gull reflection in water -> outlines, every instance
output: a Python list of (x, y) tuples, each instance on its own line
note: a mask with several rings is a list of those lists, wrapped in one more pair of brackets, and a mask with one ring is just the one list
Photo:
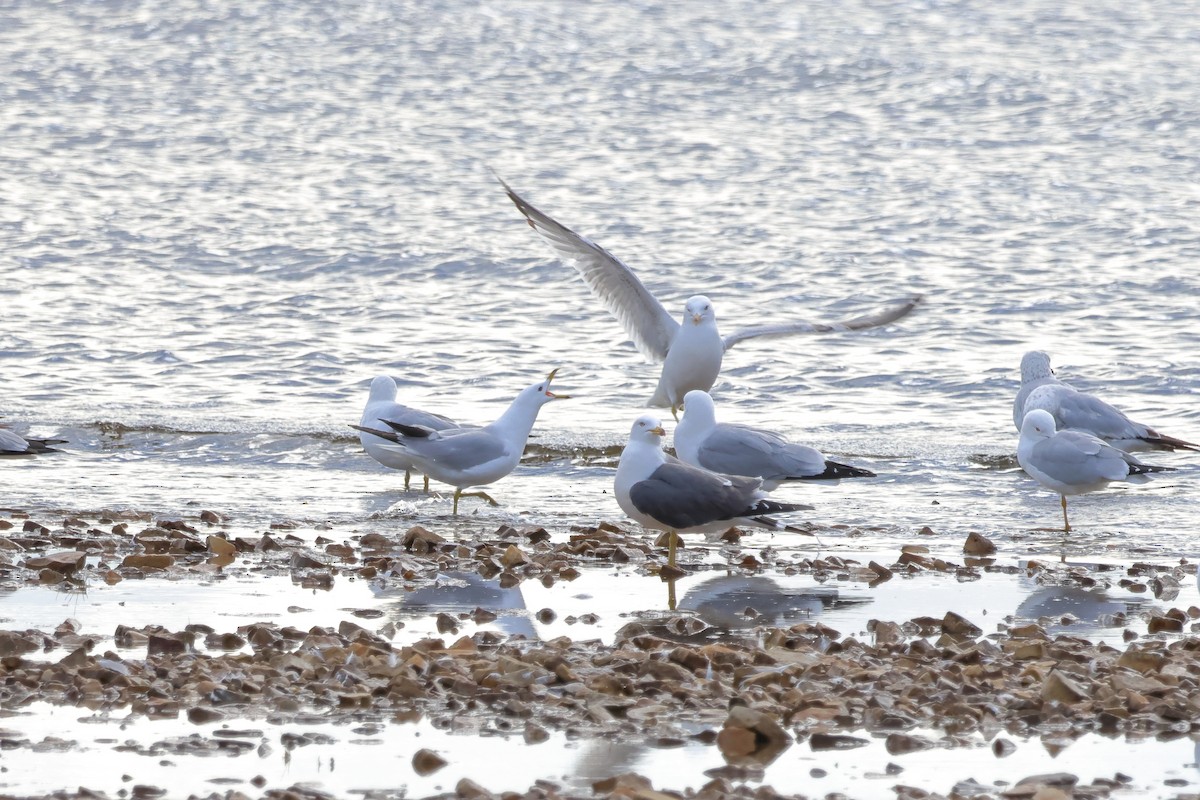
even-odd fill
[(401, 623), (419, 625), (443, 613), (456, 618), (461, 614), (472, 614), (477, 608), (494, 613), (497, 618), (486, 623), (488, 627), (508, 636), (522, 635), (530, 639), (537, 639), (537, 632), (519, 584), (504, 589), (495, 579), (485, 579), (475, 572), (446, 572), (438, 575), (434, 582), (409, 591), (393, 586), (380, 586), (373, 589), (376, 596), (382, 598), (395, 597), (397, 601), (392, 609), (392, 617)]
[(668, 603), (672, 610), (689, 611), (711, 627), (697, 638), (711, 640), (714, 634), (744, 631), (760, 626), (785, 627), (816, 619), (831, 609), (873, 602), (870, 597), (848, 598), (840, 594), (837, 587), (814, 585), (789, 586), (771, 577), (748, 575), (725, 574), (713, 576), (687, 588), (679, 602), (673, 605), (674, 593), (669, 594)]

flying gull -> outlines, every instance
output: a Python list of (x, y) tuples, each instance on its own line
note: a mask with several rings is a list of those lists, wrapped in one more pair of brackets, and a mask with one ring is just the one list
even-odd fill
[(517, 466), (534, 423), (542, 406), (551, 401), (570, 397), (550, 392), (550, 384), (558, 370), (552, 370), (547, 378), (522, 390), (501, 417), (494, 422), (481, 428), (451, 428), (438, 431), (428, 427), (383, 420), (392, 430), (388, 431), (361, 426), (350, 426), (356, 429), (388, 440), (381, 448), (402, 454), (410, 458), (415, 468), (436, 480), (455, 486), (453, 512), (457, 516), (459, 498), (466, 496), (481, 497), (496, 506), (496, 501), (483, 492), (463, 492), (466, 487), (490, 484), (507, 475)]
[(663, 530), (669, 533), (668, 565), (675, 567), (676, 533), (724, 531), (735, 524), (808, 534), (802, 530), (788, 526), (766, 515), (812, 509), (807, 505), (782, 503), (766, 499), (761, 479), (720, 474), (687, 464), (665, 453), (662, 448), (665, 432), (656, 416), (643, 415), (634, 422), (628, 442), (622, 453), (615, 476), (614, 490), (619, 505), (628, 516), (648, 528)]
[(874, 472), (828, 460), (814, 448), (790, 442), (777, 433), (748, 426), (716, 422), (713, 399), (706, 392), (697, 389), (688, 392), (684, 397), (683, 416), (674, 433), (674, 443), (677, 455), (685, 463), (721, 473), (762, 478), (764, 491), (772, 491), (785, 481), (826, 480), (860, 477), (875, 477)]
[(1026, 412), (1038, 408), (1048, 411), (1055, 419), (1058, 428), (1082, 431), (1093, 435), (1126, 452), (1153, 450), (1200, 450), (1200, 445), (1162, 434), (1147, 425), (1133, 421), (1121, 411), (1095, 396), (1075, 389), (1058, 379), (1050, 365), (1050, 356), (1042, 351), (1029, 351), (1021, 360), (1022, 385), (1014, 401), (1013, 415), (1016, 426), (1020, 431)]
[(1144, 464), (1134, 456), (1117, 448), (1090, 434), (1071, 430), (1056, 430), (1054, 417), (1042, 408), (1028, 411), (1022, 423), (1017, 455), (1020, 465), (1028, 474), (1045, 487), (1060, 494), (1064, 521), (1064, 532), (1071, 532), (1067, 514), (1067, 496), (1095, 491), (1114, 481), (1146, 481), (1150, 473), (1174, 470), (1174, 468)]
[(859, 330), (889, 324), (907, 315), (922, 298), (918, 294), (879, 312), (832, 323), (812, 323), (800, 321), (766, 324), (736, 331), (722, 337), (717, 328), (714, 306), (707, 296), (696, 295), (686, 301), (682, 322), (677, 322), (627, 265), (605, 249), (561, 224), (526, 201), (497, 176), (511, 200), (525, 217), (528, 224), (550, 244), (561, 259), (573, 265), (587, 284), (621, 323), (639, 351), (650, 361), (664, 363), (659, 382), (649, 404), (653, 406), (669, 406), (675, 418), (686, 393), (693, 389), (710, 390), (718, 376), (725, 351), (747, 338)]

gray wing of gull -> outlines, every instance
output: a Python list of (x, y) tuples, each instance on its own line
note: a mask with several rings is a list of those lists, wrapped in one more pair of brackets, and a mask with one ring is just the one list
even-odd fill
[(736, 331), (723, 337), (725, 350), (729, 349), (741, 341), (752, 338), (791, 335), (805, 333), (825, 333), (855, 331), (886, 325), (896, 321), (909, 314), (923, 299), (923, 295), (914, 295), (877, 312), (831, 323), (812, 323), (800, 321), (775, 323), (752, 327)]
[(507, 454), (507, 448), (503, 440), (485, 429), (468, 429), (456, 428), (433, 433), (427, 438), (402, 437), (402, 443), (406, 450), (417, 458), (432, 461), (454, 470), (463, 470), (498, 459)]
[(1122, 480), (1129, 476), (1131, 462), (1126, 454), (1092, 436), (1073, 431), (1061, 431), (1051, 438), (1040, 441), (1032, 449), (1033, 465), (1048, 476), (1067, 485), (1084, 486), (1103, 480)]
[(561, 224), (526, 201), (497, 176), (510, 199), (525, 217), (529, 225), (549, 243), (560, 257), (574, 267), (594, 293), (620, 322), (639, 351), (648, 359), (655, 362), (663, 361), (674, 337), (680, 326), (628, 266), (603, 248)]
[(637, 510), (674, 529), (679, 530), (725, 520), (732, 520), (753, 512), (756, 501), (755, 494), (761, 483), (760, 479), (718, 475), (685, 464), (670, 458), (645, 479), (634, 484), (630, 489), (630, 500)]
[(825, 468), (825, 460), (822, 454), (810, 447), (790, 443), (776, 433), (720, 422), (701, 445), (697, 454), (701, 465), (713, 471), (736, 475), (757, 476), (767, 479), (786, 477), (801, 477), (821, 474)]
[(1122, 412), (1106, 402), (1092, 395), (1073, 389), (1061, 384), (1049, 384), (1033, 390), (1026, 401), (1026, 411), (1039, 408), (1049, 411), (1054, 417), (1059, 428), (1085, 431), (1103, 439), (1137, 439), (1148, 436), (1148, 428), (1131, 420)]
[(404, 424), (421, 426), (433, 430), (442, 430), (461, 426), (451, 419), (435, 413), (397, 404), (397, 413), (384, 415), (380, 417)]

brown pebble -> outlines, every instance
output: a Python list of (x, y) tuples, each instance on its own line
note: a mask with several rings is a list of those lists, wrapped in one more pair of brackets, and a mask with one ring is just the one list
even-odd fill
[(511, 568), (529, 563), (529, 559), (521, 549), (515, 545), (509, 545), (500, 558), (501, 563), (507, 568)]
[(23, 564), (27, 568), (37, 570), (49, 569), (62, 575), (71, 575), (83, 567), (85, 561), (86, 553), (79, 551), (65, 551), (29, 559)]
[(996, 546), (990, 539), (976, 532), (970, 532), (963, 546), (963, 552), (968, 555), (979, 556), (990, 555), (996, 552)]
[(201, 707), (193, 707), (187, 711), (187, 719), (194, 724), (204, 724), (219, 721), (225, 718), (225, 715), (219, 711), (213, 709)]
[(130, 568), (163, 570), (171, 567), (175, 564), (175, 560), (172, 556), (164, 554), (132, 554), (125, 557), (122, 562), (121, 566)]
[(415, 772), (419, 775), (423, 776), (431, 774), (444, 767), (448, 762), (438, 754), (430, 750), (422, 748), (415, 753), (412, 760), (412, 765)]

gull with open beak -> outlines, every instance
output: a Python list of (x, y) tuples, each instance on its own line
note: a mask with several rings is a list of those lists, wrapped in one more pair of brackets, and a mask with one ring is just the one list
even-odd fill
[(527, 387), (518, 394), (509, 407), (496, 421), (481, 428), (455, 428), (439, 431), (420, 425), (411, 425), (381, 419), (392, 430), (385, 430), (360, 426), (351, 427), (387, 440), (389, 444), (380, 445), (385, 450), (394, 450), (410, 458), (414, 467), (435, 480), (455, 486), (453, 512), (457, 516), (459, 497), (470, 496), (479, 497), (494, 505), (498, 504), (484, 492), (464, 492), (464, 488), (490, 484), (509, 474), (520, 461), (526, 442), (542, 406), (553, 400), (568, 399), (569, 395), (557, 394), (550, 390), (550, 385), (556, 374), (556, 368), (545, 379)]

